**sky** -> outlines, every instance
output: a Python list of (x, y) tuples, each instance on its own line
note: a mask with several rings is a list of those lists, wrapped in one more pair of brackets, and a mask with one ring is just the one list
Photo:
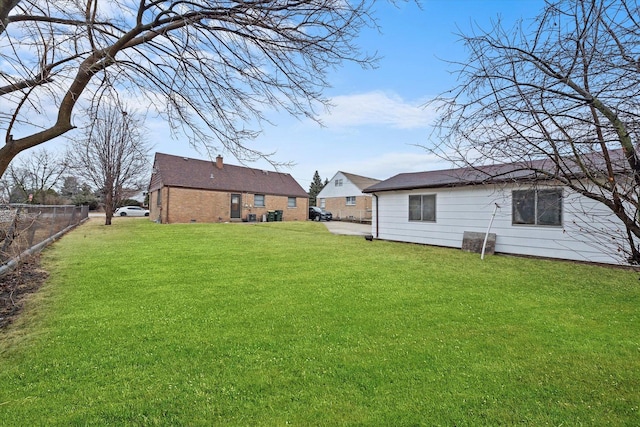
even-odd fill
[[(382, 180), (400, 173), (441, 169), (447, 166), (422, 147), (431, 145), (430, 134), (436, 114), (424, 105), (438, 95), (456, 86), (456, 78), (448, 61), (463, 61), (467, 56), (457, 33), (468, 33), (473, 24), (488, 29), (492, 20), (500, 19), (505, 27), (509, 28), (520, 19), (528, 20), (537, 17), (544, 5), (544, 0), (423, 0), (419, 6), (414, 3), (379, 3), (375, 13), (382, 31), (365, 30), (357, 41), (364, 52), (377, 52), (380, 57), (377, 68), (365, 70), (356, 65), (348, 64), (329, 75), (331, 86), (325, 93), (334, 106), (330, 113), (322, 114), (323, 127), (312, 121), (293, 118), (285, 113), (268, 116), (274, 126), (265, 125), (259, 137), (250, 143), (251, 147), (262, 152), (274, 152), (273, 161), (294, 164), (279, 171), (291, 174), (304, 189), (308, 190), (315, 171), (324, 179), (331, 179), (338, 170)], [(145, 123), (150, 130), (149, 139), (154, 151), (187, 157), (207, 159), (207, 152), (191, 147), (187, 141), (173, 140), (162, 123)], [(254, 168), (274, 170), (265, 160), (244, 164)], [(222, 149), (219, 153), (227, 164), (242, 164)]]

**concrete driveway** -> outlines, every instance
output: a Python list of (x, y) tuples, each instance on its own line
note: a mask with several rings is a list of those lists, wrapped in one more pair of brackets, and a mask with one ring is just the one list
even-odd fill
[(372, 229), (371, 224), (363, 224), (350, 222), (334, 221), (326, 221), (328, 222), (323, 222), (327, 228), (332, 234), (349, 235), (367, 235), (371, 234)]

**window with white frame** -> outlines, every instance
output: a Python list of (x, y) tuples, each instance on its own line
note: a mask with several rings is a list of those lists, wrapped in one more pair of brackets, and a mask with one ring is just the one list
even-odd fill
[(514, 190), (512, 193), (512, 224), (517, 225), (562, 226), (562, 189), (530, 189), (526, 190)]
[(347, 196), (346, 199), (346, 205), (349, 206), (355, 206), (356, 204), (356, 197), (354, 196)]
[(338, 187), (343, 186), (343, 179), (336, 179), (335, 182), (335, 186)]
[(290, 208), (295, 208), (297, 205), (297, 199), (294, 197), (288, 197), (288, 205), (286, 205)]
[(323, 198), (321, 198), (320, 201), (320, 205), (319, 207), (323, 209), (326, 207), (326, 200)]
[(436, 197), (435, 193), (430, 195), (409, 195), (409, 221), (413, 221), (436, 222)]
[(255, 194), (254, 197), (254, 207), (265, 207), (265, 195), (263, 194)]

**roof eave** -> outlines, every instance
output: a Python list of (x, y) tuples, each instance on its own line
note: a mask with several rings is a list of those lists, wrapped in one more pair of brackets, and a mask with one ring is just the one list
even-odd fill
[(170, 188), (177, 188), (195, 190), (208, 191), (228, 193), (249, 194), (263, 194), (271, 196), (295, 197), (300, 198), (307, 198), (309, 197), (307, 193), (301, 194), (278, 193), (268, 192), (263, 192), (244, 190), (233, 189), (215, 188), (210, 188), (194, 186), (180, 185), (164, 185), (164, 184), (159, 187), (154, 189), (163, 188), (161, 187)]
[(553, 178), (533, 178), (512, 179), (493, 179), (485, 181), (473, 182), (448, 183), (446, 184), (427, 184), (421, 185), (399, 186), (377, 189), (370, 187), (362, 191), (365, 193), (375, 193), (395, 191), (407, 191), (425, 189), (450, 188), (490, 185), (495, 184), (502, 184), (512, 182), (525, 183), (529, 182), (548, 181), (553, 180)]

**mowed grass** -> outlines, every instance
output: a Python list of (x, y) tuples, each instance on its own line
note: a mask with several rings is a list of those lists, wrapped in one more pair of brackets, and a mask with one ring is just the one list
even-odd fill
[(110, 228), (92, 219), (43, 252), (43, 262), (52, 275), (43, 289), (29, 301), (23, 318), (0, 336), (0, 425), (388, 425), (463, 426), (532, 425), (639, 425), (640, 412), (640, 273), (611, 268), (502, 256), (485, 258), (455, 250), (331, 235), (319, 223), (215, 224), (158, 225), (146, 220), (116, 218)]

